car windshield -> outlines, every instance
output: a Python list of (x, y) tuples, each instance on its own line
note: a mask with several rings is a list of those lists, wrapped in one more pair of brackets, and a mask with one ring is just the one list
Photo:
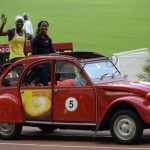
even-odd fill
[(87, 64), (82, 64), (84, 67), (84, 69), (91, 79), (96, 79), (98, 78), (102, 80), (102, 79), (106, 77), (110, 77), (114, 78), (115, 76), (120, 75), (120, 72), (118, 70), (111, 61), (107, 60), (102, 60), (104, 61), (89, 62), (85, 63)]

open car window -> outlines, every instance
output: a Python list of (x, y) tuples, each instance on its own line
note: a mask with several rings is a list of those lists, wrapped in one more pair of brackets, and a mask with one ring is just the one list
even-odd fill
[(48, 86), (50, 81), (51, 81), (51, 64), (49, 63), (39, 63), (41, 64), (37, 64), (31, 67), (26, 73), (23, 79), (23, 81), (22, 85), (25, 86)]
[(3, 72), (7, 69), (7, 67), (11, 65), (11, 63), (7, 63), (3, 65), (0, 67), (0, 76), (1, 76)]
[(56, 80), (57, 80), (56, 83), (58, 86), (82, 86), (87, 85), (87, 83), (86, 79), (82, 73), (82, 71), (74, 64), (70, 62), (64, 61), (60, 61), (56, 62), (55, 70)]
[(20, 64), (16, 66), (10, 69), (10, 70), (5, 77), (2, 83), (2, 86), (6, 87), (9, 86), (17, 86), (18, 84), (18, 82), (20, 78), (20, 76), (24, 68), (22, 64)]
[(78, 73), (78, 71), (74, 65), (73, 64), (66, 61), (59, 61), (61, 62), (57, 62), (56, 65), (55, 74), (56, 72), (57, 76), (60, 76), (60, 80), (63, 81), (67, 79), (74, 79), (75, 78), (77, 73)]

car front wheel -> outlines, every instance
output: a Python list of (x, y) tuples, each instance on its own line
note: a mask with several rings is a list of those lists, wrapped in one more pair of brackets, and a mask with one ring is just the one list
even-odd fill
[(12, 139), (20, 135), (20, 134), (22, 130), (22, 125), (21, 124), (7, 123), (1, 123), (0, 126), (0, 138), (3, 139), (7, 140)]
[(110, 124), (110, 129), (112, 136), (116, 142), (117, 142), (121, 144), (132, 144), (138, 141), (142, 135), (143, 133), (143, 127), (142, 122), (140, 118), (135, 112), (128, 110), (121, 110), (117, 112), (116, 112), (111, 119)]

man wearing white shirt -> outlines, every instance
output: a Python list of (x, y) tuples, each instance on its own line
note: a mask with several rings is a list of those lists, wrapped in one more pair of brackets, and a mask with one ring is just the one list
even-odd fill
[(25, 12), (23, 15), (24, 20), (24, 24), (23, 29), (26, 33), (26, 38), (27, 40), (31, 40), (33, 36), (33, 29), (32, 24), (29, 18), (29, 14)]

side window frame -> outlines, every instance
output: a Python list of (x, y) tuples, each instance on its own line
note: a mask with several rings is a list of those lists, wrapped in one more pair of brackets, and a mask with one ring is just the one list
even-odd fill
[[(49, 81), (51, 80), (52, 76), (52, 61), (39, 61), (41, 62), (37, 62), (28, 67), (24, 73), (22, 77), (20, 86), (23, 87), (31, 87), (29, 88), (34, 87), (32, 88), (36, 87), (45, 86), (43, 87), (49, 86)], [(34, 66), (36, 69), (34, 70), (35, 72), (38, 71), (38, 73), (35, 74), (38, 75), (39, 75), (40, 72), (40, 76), (41, 75), (47, 75), (47, 79), (45, 82), (47, 81), (47, 84), (45, 85), (41, 83), (36, 83), (36, 81), (32, 81), (35, 79), (36, 79), (39, 77), (35, 78), (34, 79), (35, 75), (33, 75), (33, 80), (31, 79), (31, 82), (33, 83), (26, 83), (29, 81), (25, 80), (26, 79), (24, 78), (29, 79), (28, 76), (30, 73), (31, 71), (31, 77), (32, 75), (32, 69), (34, 69)], [(49, 74), (48, 76), (47, 74), (43, 72), (43, 70), (38, 70), (39, 68), (36, 68), (38, 66), (42, 67), (40, 68), (42, 69), (43, 66), (46, 65), (47, 63), (47, 68), (49, 68)], [(45, 76), (43, 76), (44, 79)], [(46, 71), (48, 71), (47, 69)]]
[[(71, 62), (70, 61), (60, 60), (61, 61), (56, 61), (55, 66), (55, 73), (54, 71), (55, 75), (58, 76), (56, 74), (60, 74), (60, 78), (58, 80), (65, 81), (63, 80), (70, 79), (74, 79), (76, 77), (75, 72), (74, 70), (76, 66)], [(56, 79), (58, 78), (56, 76)], [(59, 64), (60, 62), (60, 66)]]
[(7, 73), (3, 79), (2, 84), (3, 87), (14, 87), (18, 86), (19, 81), (22, 73), (24, 69), (24, 68), (23, 64), (19, 64), (11, 68), (10, 69)]
[[(88, 84), (88, 81), (86, 75), (84, 74), (82, 69), (76, 64), (70, 61), (60, 60), (61, 61), (56, 61), (55, 66), (55, 73), (54, 71), (56, 80), (55, 82), (57, 86), (63, 86), (62, 82), (63, 83), (64, 82), (66, 82), (66, 84), (64, 84), (64, 86), (84, 86)], [(84, 79), (78, 84), (76, 84), (76, 80), (78, 82), (77, 80), (81, 78), (78, 77), (81, 77), (81, 73), (85, 79)], [(67, 68), (67, 64), (68, 66), (68, 69), (69, 69), (67, 73), (67, 70), (66, 68), (63, 70), (63, 67), (66, 65)], [(65, 78), (64, 76), (62, 77), (63, 74), (67, 74), (68, 73), (68, 79), (67, 76)], [(61, 64), (59, 68), (57, 64), (59, 64), (59, 63)], [(69, 67), (73, 67), (71, 68), (69, 68)]]

